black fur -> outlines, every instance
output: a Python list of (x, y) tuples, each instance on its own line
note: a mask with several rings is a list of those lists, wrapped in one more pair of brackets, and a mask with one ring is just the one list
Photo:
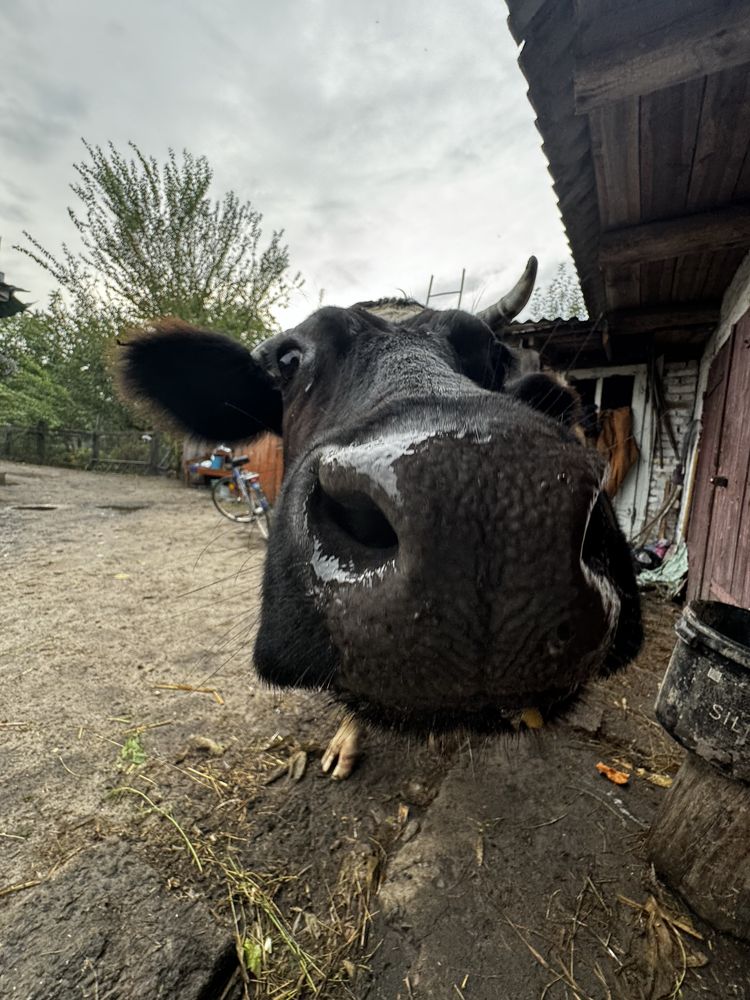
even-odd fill
[(643, 632), (639, 598), (631, 550), (618, 526), (611, 502), (606, 493), (602, 491), (593, 509), (582, 555), (586, 564), (606, 575), (616, 589), (621, 602), (621, 610), (615, 635), (602, 671), (603, 675), (607, 676), (625, 667), (637, 656), (643, 641)]

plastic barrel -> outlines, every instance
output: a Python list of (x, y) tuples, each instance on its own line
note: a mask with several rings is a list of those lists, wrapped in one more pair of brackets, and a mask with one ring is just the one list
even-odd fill
[(676, 740), (728, 776), (750, 783), (750, 611), (720, 602), (696, 601), (687, 606), (676, 626), (678, 640), (657, 696), (656, 715), (662, 725)]

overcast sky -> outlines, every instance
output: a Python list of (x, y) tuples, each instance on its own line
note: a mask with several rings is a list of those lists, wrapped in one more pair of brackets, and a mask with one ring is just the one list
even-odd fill
[(207, 156), (214, 170), (216, 196), (231, 188), (263, 213), (265, 229), (284, 228), (294, 268), (301, 271), (307, 284), (279, 319), (286, 327), (300, 320), (319, 303), (342, 305), (404, 291), (423, 301), (431, 272), (437, 289), (457, 287), (462, 267), (468, 272), (464, 308), (490, 304), (514, 282), (532, 251), (540, 257), (542, 283), (569, 254), (544, 159), (502, 0), (381, 0), (373, 5), (340, 0), (100, 0), (4, 0), (0, 52), (4, 84), (0, 98), (0, 270), (42, 304), (52, 286), (46, 274), (11, 248), (25, 228), (52, 250), (75, 239), (65, 208), (74, 202), (72, 164), (84, 158), (81, 137), (94, 144), (134, 142), (161, 161), (170, 146)]

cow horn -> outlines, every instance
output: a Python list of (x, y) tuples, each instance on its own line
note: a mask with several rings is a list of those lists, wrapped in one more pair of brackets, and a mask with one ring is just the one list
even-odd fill
[(514, 287), (495, 304), (477, 313), (477, 317), (483, 320), (492, 330), (496, 330), (506, 323), (510, 321), (524, 308), (532, 293), (537, 272), (538, 262), (536, 256), (531, 256), (522, 275)]

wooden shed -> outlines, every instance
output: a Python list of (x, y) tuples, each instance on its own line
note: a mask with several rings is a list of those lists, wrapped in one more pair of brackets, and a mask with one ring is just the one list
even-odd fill
[(750, 606), (750, 484), (748, 480), (750, 429), (750, 6), (737, 0), (508, 0), (510, 30), (522, 49), (519, 56), (589, 313), (589, 323), (546, 329), (515, 329), (520, 341), (539, 344), (546, 336), (549, 355), (583, 379), (604, 380), (618, 374), (632, 379), (632, 401), (640, 416), (634, 428), (641, 451), (640, 469), (619, 514), (631, 536), (646, 527), (662, 505), (660, 493), (678, 465), (685, 469), (672, 513), (677, 538), (686, 531), (690, 558), (689, 593)]

